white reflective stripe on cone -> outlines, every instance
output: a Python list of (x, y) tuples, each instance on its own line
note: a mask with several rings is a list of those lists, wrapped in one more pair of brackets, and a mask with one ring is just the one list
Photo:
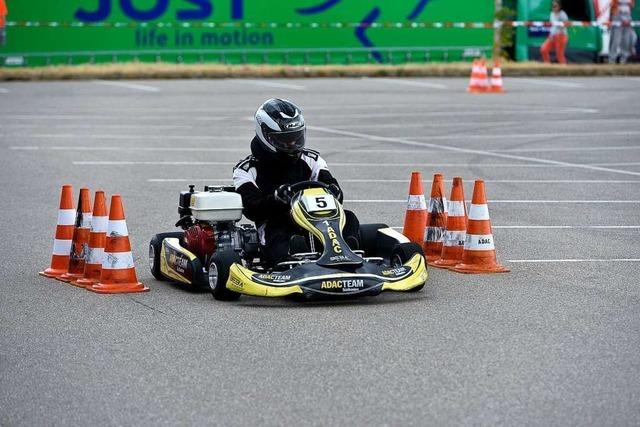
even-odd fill
[(134, 264), (132, 254), (129, 250), (129, 252), (123, 252), (105, 253), (104, 258), (102, 264), (102, 269), (122, 269), (133, 268)]
[(91, 228), (92, 220), (92, 213), (82, 213), (82, 222), (81, 220), (80, 228)]
[(425, 232), (425, 242), (441, 242), (443, 241), (444, 233), (444, 228), (442, 227), (426, 227)]
[(429, 206), (428, 211), (429, 213), (438, 212), (442, 212), (446, 213), (448, 212), (447, 201), (446, 197), (442, 197), (444, 198), (430, 198), (429, 201)]
[(75, 225), (76, 212), (75, 209), (61, 209), (58, 211), (58, 215), (57, 224), (60, 225)]
[(86, 262), (89, 264), (102, 264), (104, 259), (104, 248), (93, 248), (89, 247), (88, 252), (87, 258)]
[(465, 206), (463, 201), (449, 201), (448, 204), (448, 215), (451, 216), (455, 216), (464, 217), (465, 215)]
[(459, 246), (464, 246), (466, 238), (466, 231), (451, 231), (447, 230), (449, 231), (445, 231), (443, 242), (444, 246), (452, 247)]
[(73, 240), (64, 240), (54, 239), (53, 255), (69, 256), (71, 251), (72, 241)]
[(493, 237), (491, 234), (487, 235), (477, 235), (467, 234), (464, 247), (465, 250), (475, 250), (480, 251), (491, 250), (495, 250)]
[(108, 229), (107, 236), (128, 236), (128, 230), (126, 224), (126, 220), (108, 220)]
[(488, 220), (490, 219), (488, 210), (488, 206), (485, 204), (479, 205), (471, 204), (469, 210), (468, 219), (473, 220)]
[(91, 231), (94, 232), (104, 232), (106, 233), (108, 225), (108, 216), (95, 216), (92, 220)]
[(426, 203), (425, 196), (423, 195), (409, 195), (408, 198), (407, 210), (426, 210)]

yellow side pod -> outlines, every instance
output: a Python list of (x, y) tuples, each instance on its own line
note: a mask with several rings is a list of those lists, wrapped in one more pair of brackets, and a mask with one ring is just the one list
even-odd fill
[(393, 282), (384, 282), (381, 290), (404, 291), (409, 290), (423, 284), (428, 278), (428, 274), (425, 262), (424, 257), (419, 254), (415, 254), (408, 262), (403, 265), (410, 267), (415, 272), (408, 277), (399, 281)]
[(226, 288), (232, 291), (244, 294), (265, 297), (280, 297), (296, 293), (303, 293), (302, 289), (297, 285), (281, 287), (268, 286), (256, 283), (251, 280), (252, 271), (236, 263), (234, 263), (230, 268), (229, 278), (226, 284)]
[[(164, 244), (162, 244), (160, 254), (160, 271), (165, 275), (177, 281), (182, 283), (191, 284), (190, 280), (180, 275), (171, 269), (168, 264), (166, 258), (166, 252)], [(164, 240), (177, 251), (181, 252), (183, 254), (188, 256), (191, 261), (195, 260), (197, 258), (195, 254), (180, 246), (179, 242), (177, 238), (168, 238)]]

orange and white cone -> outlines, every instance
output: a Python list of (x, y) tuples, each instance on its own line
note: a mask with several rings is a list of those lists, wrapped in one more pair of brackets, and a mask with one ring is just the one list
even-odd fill
[(46, 277), (53, 278), (60, 276), (68, 271), (69, 262), (69, 258), (74, 230), (76, 212), (73, 206), (73, 191), (71, 185), (63, 185), (61, 192), (57, 223), (52, 256), (50, 267), (38, 274)]
[(490, 87), (490, 91), (494, 93), (503, 93), (504, 91), (502, 76), (500, 65), (499, 61), (495, 61), (492, 69), (491, 82)]
[(487, 203), (484, 182), (483, 180), (475, 180), (472, 202), (469, 210), (467, 230), (466, 238), (461, 262), (450, 269), (462, 273), (495, 273), (508, 272), (509, 270), (498, 263), (496, 253)]
[(88, 250), (88, 243), (92, 217), (90, 196), (90, 192), (88, 188), (81, 188), (77, 207), (73, 239), (70, 252), (68, 272), (56, 278), (64, 282), (70, 282), (78, 279), (83, 276), (86, 257)]
[(422, 181), (422, 177), (420, 172), (412, 172), (409, 189), (409, 193), (405, 218), (403, 229), (403, 234), (411, 241), (423, 245), (427, 214), (427, 210)]
[(102, 266), (106, 237), (108, 218), (104, 191), (96, 191), (94, 200), (93, 213), (89, 238), (88, 250), (85, 264), (83, 277), (70, 283), (74, 285), (85, 288), (99, 282)]
[(107, 231), (104, 258), (99, 282), (85, 288), (93, 292), (109, 294), (114, 293), (133, 293), (149, 291), (149, 288), (138, 282), (135, 269), (121, 197), (117, 194), (112, 196)]
[(478, 83), (479, 65), (479, 61), (477, 60), (473, 60), (472, 64), (472, 68), (469, 83), (467, 89), (468, 92), (475, 92), (477, 91)]
[(467, 212), (465, 203), (463, 183), (461, 177), (454, 177), (450, 199), (448, 203), (448, 208), (447, 223), (443, 241), (443, 246), (440, 259), (430, 264), (435, 267), (444, 268), (452, 267), (461, 262), (466, 237), (467, 219)]
[(489, 85), (486, 64), (485, 60), (475, 60), (472, 68), (472, 72), (470, 82), (467, 91), (471, 93), (483, 93), (488, 91)]
[(435, 174), (433, 180), (428, 208), (425, 233), (425, 237), (423, 245), (424, 253), (428, 263), (429, 264), (438, 259), (439, 259), (442, 251), (444, 232), (446, 226), (447, 216), (447, 212), (446, 197), (444, 191), (444, 179), (442, 174)]

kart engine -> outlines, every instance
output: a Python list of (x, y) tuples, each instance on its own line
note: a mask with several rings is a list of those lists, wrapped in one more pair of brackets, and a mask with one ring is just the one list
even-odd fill
[(205, 186), (202, 192), (196, 192), (191, 184), (188, 191), (183, 191), (180, 195), (178, 211), (181, 218), (175, 225), (184, 229), (185, 233), (183, 246), (193, 253), (206, 264), (212, 255), (218, 250), (232, 250), (237, 252), (244, 258), (250, 260), (258, 253), (258, 236), (256, 228), (248, 224), (236, 224), (242, 215), (242, 205), (238, 195), (233, 191), (233, 187), (215, 187)]

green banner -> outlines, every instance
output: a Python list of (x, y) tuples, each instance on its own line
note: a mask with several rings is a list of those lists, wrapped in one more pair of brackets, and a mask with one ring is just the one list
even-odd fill
[(491, 51), (492, 28), (463, 28), (446, 24), (453, 22), (493, 22), (493, 0), (459, 0), (453, 4), (450, 0), (312, 0), (268, 2), (259, 0), (29, 0), (8, 2), (6, 45), (0, 51), (6, 65), (40, 65), (44, 63), (141, 60), (150, 61), (285, 63), (403, 62), (466, 59)]

